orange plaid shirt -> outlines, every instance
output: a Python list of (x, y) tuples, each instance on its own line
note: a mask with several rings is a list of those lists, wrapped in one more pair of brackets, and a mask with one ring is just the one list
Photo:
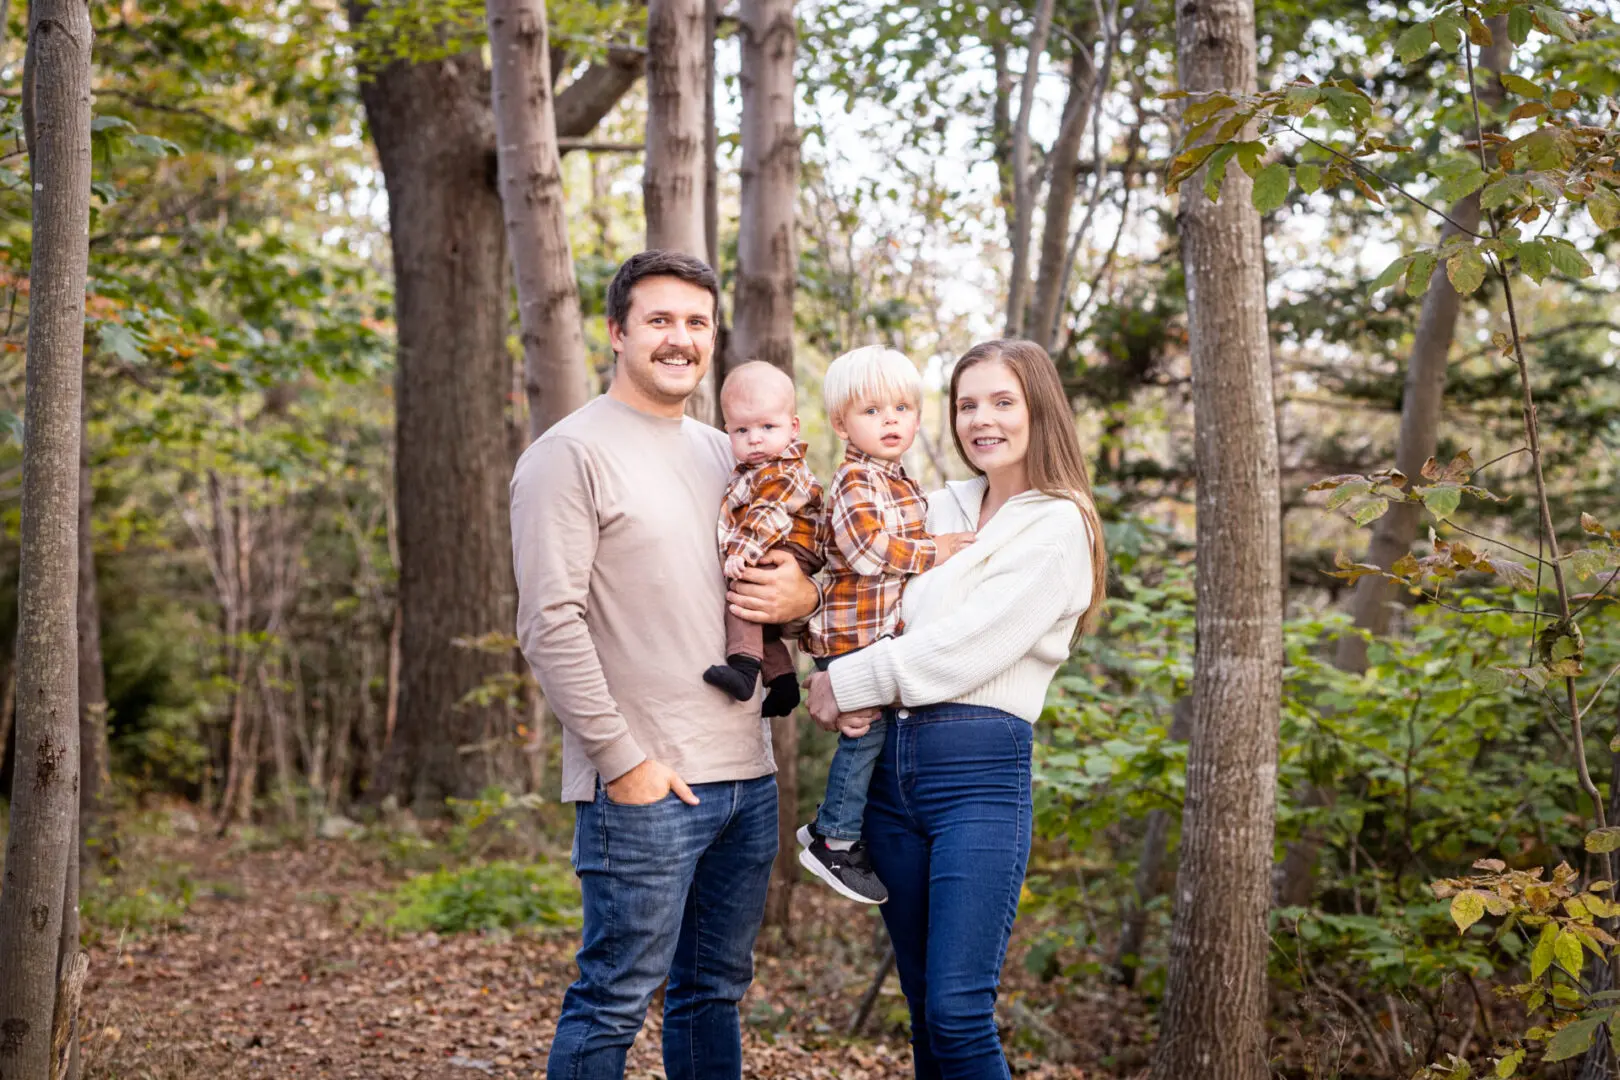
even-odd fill
[(850, 447), (833, 481), (828, 499), (826, 565), (820, 608), (811, 619), (807, 632), (808, 651), (817, 656), (837, 656), (866, 646), (900, 630), (900, 601), (907, 578), (930, 569), (937, 560), (937, 546), (925, 527), (927, 507), (921, 490), (898, 462), (887, 462)]
[(804, 459), (806, 444), (801, 441), (790, 446), (775, 457), (758, 464), (738, 463), (725, 495), (718, 525), (718, 541), (722, 559), (740, 554), (748, 565), (754, 565), (767, 550), (785, 543), (794, 543), (819, 560), (823, 557), (823, 489)]

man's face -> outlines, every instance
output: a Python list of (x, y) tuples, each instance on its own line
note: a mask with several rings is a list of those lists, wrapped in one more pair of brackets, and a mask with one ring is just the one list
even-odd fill
[(626, 392), (658, 411), (678, 411), (688, 397), (699, 385), (711, 362), (715, 340), (714, 298), (707, 289), (674, 277), (659, 276), (642, 279), (631, 290), (629, 309), (622, 327), (609, 322), (610, 344), (618, 355), (616, 379), (627, 379)]

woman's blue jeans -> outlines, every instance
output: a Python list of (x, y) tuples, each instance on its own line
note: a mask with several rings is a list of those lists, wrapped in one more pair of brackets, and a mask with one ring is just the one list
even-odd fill
[(899, 978), (911, 1012), (915, 1077), (919, 1080), (1007, 1080), (1010, 1076), (993, 1015), (1000, 975), (1020, 897), (1031, 844), (1031, 724), (1012, 715), (984, 707), (948, 704), (911, 710), (890, 710), (886, 739), (870, 787), (864, 833), (874, 868), (891, 895), (881, 910), (895, 949)]

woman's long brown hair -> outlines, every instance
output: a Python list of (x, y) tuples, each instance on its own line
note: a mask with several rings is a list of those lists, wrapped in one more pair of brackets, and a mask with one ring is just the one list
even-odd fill
[(1030, 414), (1030, 437), (1025, 466), (1032, 487), (1047, 495), (1072, 501), (1082, 513), (1091, 538), (1092, 599), (1078, 626), (1076, 637), (1094, 631), (1101, 618), (1106, 594), (1107, 556), (1100, 519), (1096, 510), (1089, 474), (1074, 426), (1073, 416), (1056, 367), (1043, 347), (1031, 341), (1001, 338), (975, 345), (957, 361), (950, 379), (951, 433), (960, 457), (981, 476), (983, 471), (972, 466), (955, 423), (959, 382), (963, 373), (977, 364), (997, 362), (1004, 364), (1019, 382)]

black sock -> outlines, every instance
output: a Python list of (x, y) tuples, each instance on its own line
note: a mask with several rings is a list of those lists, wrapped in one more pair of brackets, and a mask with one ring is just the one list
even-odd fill
[(727, 657), (727, 664), (711, 666), (703, 675), (704, 681), (723, 690), (739, 701), (749, 700), (754, 694), (760, 670), (760, 661), (754, 658), (741, 655)]
[(772, 680), (769, 684), (762, 708), (762, 715), (767, 718), (788, 715), (799, 705), (801, 698), (800, 689), (795, 672), (789, 671)]

